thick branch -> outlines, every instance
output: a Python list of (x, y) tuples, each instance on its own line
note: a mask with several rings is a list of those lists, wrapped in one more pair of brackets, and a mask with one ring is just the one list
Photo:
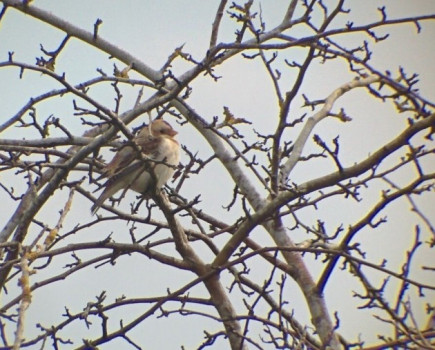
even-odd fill
[(219, 273), (209, 275), (211, 270), (210, 267), (205, 265), (189, 244), (183, 228), (174, 215), (170, 208), (170, 203), (166, 197), (158, 194), (155, 197), (156, 202), (162, 210), (167, 220), (175, 241), (177, 250), (186, 262), (190, 264), (192, 269), (199, 277), (210, 275), (203, 281), (211, 297), (211, 299), (225, 326), (226, 332), (233, 350), (248, 349), (243, 342), (241, 327), (237, 319), (237, 314), (224, 288), (219, 280)]
[(306, 142), (309, 136), (316, 125), (330, 114), (336, 100), (347, 92), (355, 88), (367, 86), (380, 80), (380, 78), (376, 76), (370, 76), (363, 79), (357, 78), (341, 86), (328, 96), (321, 110), (307, 120), (294, 145), (292, 153), (282, 168), (281, 173), (280, 185), (283, 186), (289, 175), (299, 160)]

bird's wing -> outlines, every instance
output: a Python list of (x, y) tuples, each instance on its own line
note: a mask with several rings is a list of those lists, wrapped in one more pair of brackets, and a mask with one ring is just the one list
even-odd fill
[(137, 137), (135, 141), (146, 159), (140, 159), (132, 146), (126, 146), (117, 152), (111, 162), (107, 165), (105, 174), (109, 177), (104, 185), (105, 189), (92, 207), (92, 213), (95, 213), (105, 200), (113, 195), (118, 191), (122, 189), (126, 190), (131, 189), (144, 195), (149, 191), (150, 185), (153, 181), (157, 181), (157, 186), (162, 187), (173, 173), (173, 169), (159, 164), (155, 167), (155, 162), (164, 161), (171, 163), (178, 163), (178, 142), (169, 138), (171, 141), (168, 146), (167, 138), (161, 136), (155, 137), (148, 135), (144, 137)]
[(126, 145), (127, 146), (124, 146), (117, 152), (113, 158), (106, 166), (103, 174), (110, 177), (116, 173), (121, 169), (125, 168), (127, 166), (133, 161), (135, 157), (135, 153), (134, 149), (130, 146)]
[[(109, 177), (113, 176), (127, 167), (137, 158), (136, 150), (130, 145), (125, 145), (118, 151), (110, 162), (106, 166), (102, 175), (102, 177)], [(144, 154), (153, 159), (159, 154), (158, 150), (160, 141), (159, 138), (154, 137), (147, 135), (149, 136), (137, 138), (135, 141)]]
[(148, 137), (138, 138), (136, 141), (137, 145), (139, 146), (142, 151), (142, 153), (150, 159), (157, 160), (160, 158), (162, 150), (161, 148), (162, 142), (163, 141), (162, 137), (146, 136)]
[(138, 138), (136, 141), (142, 152), (147, 156), (152, 159), (158, 159), (161, 152), (160, 146), (162, 142), (162, 138), (160, 137), (146, 136), (148, 137)]
[(114, 186), (117, 182), (122, 182), (128, 179), (127, 183), (132, 182), (136, 180), (135, 178), (131, 178), (132, 174), (136, 174), (138, 170), (144, 170), (146, 166), (143, 162), (139, 161), (133, 161), (131, 164), (121, 169), (112, 176), (108, 178), (107, 182), (105, 184), (106, 188), (109, 187)]
[[(109, 168), (107, 172), (108, 176), (108, 179), (105, 184), (106, 188), (114, 185), (126, 178), (130, 178), (130, 175), (140, 169), (145, 170), (153, 166), (153, 162), (149, 161), (139, 161), (137, 153), (131, 146), (128, 146), (118, 152), (112, 161), (108, 164), (107, 168)], [(155, 137), (148, 136), (135, 139), (136, 143), (142, 151), (143, 154), (151, 160), (154, 159), (158, 159), (160, 153), (161, 153), (160, 147), (162, 139)], [(130, 179), (130, 182), (133, 182), (137, 179)], [(127, 149), (126, 152), (122, 150)]]

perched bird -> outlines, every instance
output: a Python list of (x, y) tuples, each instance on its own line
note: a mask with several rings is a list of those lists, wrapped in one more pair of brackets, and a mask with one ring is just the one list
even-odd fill
[(130, 189), (149, 197), (153, 189), (160, 189), (172, 176), (179, 161), (179, 156), (180, 144), (173, 138), (178, 132), (173, 129), (170, 124), (161, 119), (157, 119), (152, 122), (150, 126), (144, 126), (134, 139), (134, 141), (141, 151), (144, 159), (141, 159), (137, 151), (130, 145), (126, 145), (119, 150), (111, 161), (105, 168), (102, 175), (108, 178), (104, 186), (104, 190), (99, 197), (91, 209), (93, 215), (99, 209), (105, 200), (109, 198), (122, 189), (126, 190)]

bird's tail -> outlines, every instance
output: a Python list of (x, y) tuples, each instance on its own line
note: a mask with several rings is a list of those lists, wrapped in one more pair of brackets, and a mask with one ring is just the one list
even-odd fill
[(95, 215), (98, 210), (99, 210), (106, 199), (110, 197), (110, 193), (107, 193), (106, 189), (99, 197), (92, 206), (91, 209), (91, 210), (92, 215)]
[(96, 213), (100, 208), (102, 203), (95, 203), (91, 208), (91, 214), (93, 215), (97, 214)]

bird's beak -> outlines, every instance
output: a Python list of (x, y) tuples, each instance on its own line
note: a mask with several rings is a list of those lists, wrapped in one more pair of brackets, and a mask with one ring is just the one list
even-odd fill
[(167, 134), (172, 137), (178, 134), (178, 132), (173, 129), (169, 130), (168, 129)]

